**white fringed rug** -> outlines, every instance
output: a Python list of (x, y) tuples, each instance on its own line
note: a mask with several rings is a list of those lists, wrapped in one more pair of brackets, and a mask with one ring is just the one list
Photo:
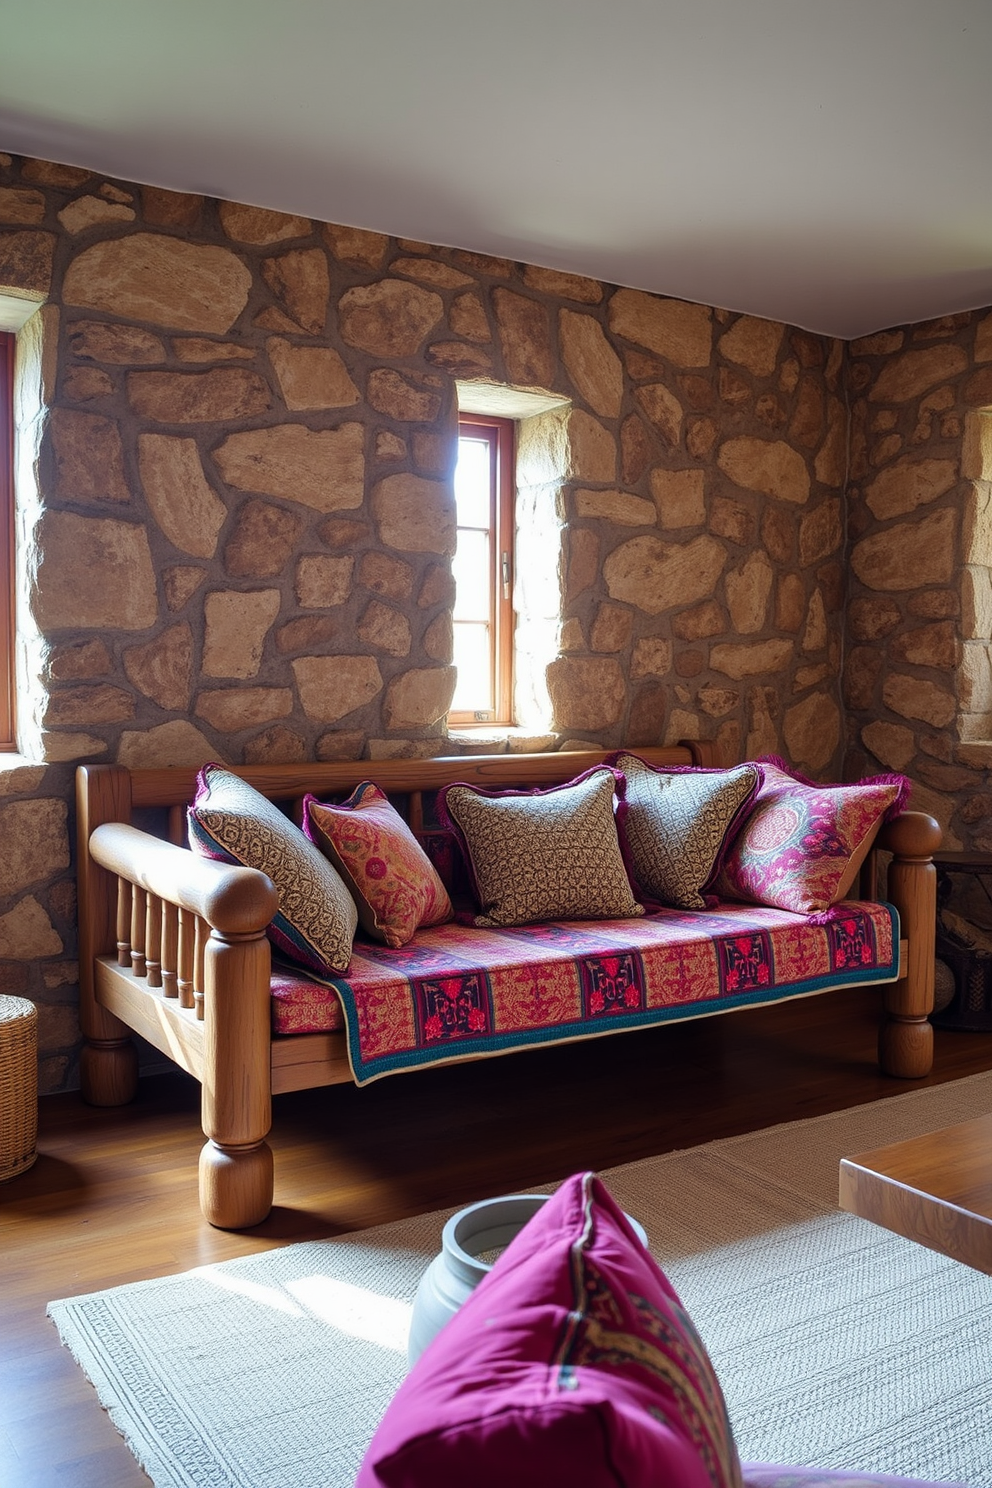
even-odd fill
[[(639, 1218), (708, 1346), (727, 1397), (742, 1458), (894, 1473), (988, 1488), (992, 1481), (992, 1279), (835, 1209), (839, 1158), (992, 1111), (992, 1073), (612, 1169), (602, 1175), (621, 1206)], [(160, 1488), (351, 1488), (365, 1447), (403, 1373), (410, 1306), (421, 1272), (438, 1248), (444, 1212), (325, 1241), (294, 1245), (223, 1264), (51, 1304), (48, 1311), (141, 1465)]]

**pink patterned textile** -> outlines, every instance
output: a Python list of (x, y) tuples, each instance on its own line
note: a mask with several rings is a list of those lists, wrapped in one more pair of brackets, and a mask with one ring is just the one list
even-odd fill
[(392, 1072), (461, 1058), (580, 1038), (846, 986), (895, 980), (898, 970), (898, 930), (896, 912), (886, 904), (851, 902), (825, 925), (767, 906), (721, 904), (706, 912), (660, 909), (642, 919), (558, 922), (489, 930), (450, 923), (419, 931), (405, 947), (394, 949), (357, 939), (346, 975), (326, 981), (332, 996), (324, 1003), (308, 991), (300, 1002), (286, 995), (273, 1000), (274, 1028), (279, 1034), (327, 1030), (338, 993), (345, 1010), (350, 1060), (358, 1084)]
[(324, 803), (308, 793), (303, 804), (303, 825), (306, 835), (334, 866), (353, 895), (362, 929), (372, 938), (394, 947), (405, 944), (419, 927), (433, 925), (452, 918), (452, 906), (443, 882), (414, 834), (380, 788), (371, 782), (363, 782), (340, 804)]
[(793, 775), (780, 759), (759, 760), (764, 777), (753, 806), (729, 850), (713, 890), (722, 898), (768, 905), (802, 914), (822, 913), (847, 896), (883, 818), (900, 808), (909, 784), (901, 775), (879, 777), (852, 784), (818, 785)]
[(315, 981), (306, 975), (291, 968), (274, 965), (271, 974), (272, 1026), (274, 1033), (327, 1032), (340, 1032), (345, 1030), (345, 1019), (339, 995), (333, 988)]

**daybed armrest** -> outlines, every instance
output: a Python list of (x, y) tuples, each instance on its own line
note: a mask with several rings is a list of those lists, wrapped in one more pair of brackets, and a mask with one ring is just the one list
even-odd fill
[(242, 935), (263, 932), (278, 909), (278, 894), (270, 879), (258, 870), (223, 863), (199, 856), (188, 849), (175, 846), (125, 824), (109, 823), (96, 827), (90, 838), (90, 855), (105, 869), (159, 898), (206, 920), (210, 926), (225, 934)]
[(939, 847), (943, 836), (937, 820), (922, 812), (905, 811), (881, 828), (875, 845), (893, 855), (888, 868), (887, 897), (899, 912), (902, 936), (909, 944), (900, 979), (884, 988), (886, 1015), (879, 1034), (879, 1061), (883, 1072), (903, 1078), (921, 1078), (931, 1071), (933, 1056), (933, 1029), (927, 1018), (933, 1007), (936, 918), (936, 873), (931, 856)]
[[(117, 930), (118, 960), (149, 988), (158, 988), (203, 1019), (202, 1064), (202, 1126), (208, 1140), (200, 1156), (200, 1196), (204, 1215), (215, 1225), (234, 1229), (258, 1223), (268, 1213), (272, 1198), (272, 1153), (264, 1139), (271, 1124), (270, 1037), (270, 950), (265, 931), (278, 907), (278, 894), (270, 878), (255, 870), (208, 860), (121, 823), (104, 823), (91, 832), (89, 848), (92, 861), (118, 879)], [(88, 1087), (119, 1089), (123, 1077), (113, 1072), (123, 1040), (89, 1041)]]

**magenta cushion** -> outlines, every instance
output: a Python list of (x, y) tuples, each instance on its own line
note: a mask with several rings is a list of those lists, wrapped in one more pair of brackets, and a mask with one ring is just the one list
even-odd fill
[(939, 1483), (883, 1474), (834, 1471), (807, 1467), (790, 1467), (762, 1464), (745, 1464), (742, 1469), (744, 1488), (968, 1488), (964, 1483)]
[(848, 894), (882, 820), (900, 810), (910, 785), (902, 775), (877, 777), (852, 784), (818, 785), (792, 773), (782, 759), (760, 759), (763, 776), (754, 804), (728, 851), (713, 887), (718, 897), (756, 903), (801, 914), (824, 912)]
[(637, 1239), (621, 1211), (594, 1174), (570, 1177), (514, 1240), (486, 1278), (425, 1351), (393, 1399), (365, 1457), (355, 1488), (555, 1488), (558, 1484), (595, 1488), (740, 1488), (740, 1468), (721, 1391), (704, 1348), (667, 1278)]

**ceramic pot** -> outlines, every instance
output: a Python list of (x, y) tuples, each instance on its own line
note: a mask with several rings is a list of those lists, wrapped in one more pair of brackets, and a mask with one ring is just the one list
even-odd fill
[[(550, 1196), (542, 1194), (518, 1194), (479, 1202), (460, 1211), (447, 1221), (442, 1232), (442, 1248), (423, 1275), (414, 1301), (408, 1345), (408, 1363), (412, 1366), (428, 1344), (492, 1268), (498, 1253), (503, 1250)], [(643, 1245), (647, 1246), (647, 1236), (642, 1226), (628, 1214), (628, 1219)]]

